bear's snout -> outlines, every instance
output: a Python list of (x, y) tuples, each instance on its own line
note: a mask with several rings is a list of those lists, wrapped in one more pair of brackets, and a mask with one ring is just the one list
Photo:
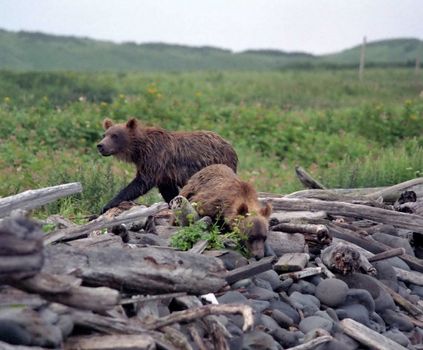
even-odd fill
[(106, 150), (105, 146), (101, 143), (99, 143), (98, 145), (97, 143), (97, 148), (100, 153), (104, 156), (106, 156), (110, 155)]

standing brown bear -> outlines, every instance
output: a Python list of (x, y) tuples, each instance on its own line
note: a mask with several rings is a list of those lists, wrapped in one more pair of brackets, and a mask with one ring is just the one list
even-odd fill
[(238, 229), (241, 234), (245, 235), (246, 245), (252, 255), (258, 258), (262, 258), (265, 253), (265, 241), (267, 237), (268, 227), (268, 220), (272, 211), (270, 204), (266, 204), (263, 208), (260, 204), (257, 193), (251, 184), (242, 181), (229, 166), (221, 164), (215, 164), (204, 168), (192, 176), (188, 182), (181, 190), (180, 195), (197, 204), (197, 211), (200, 216), (209, 216), (214, 220), (222, 220), (231, 229)]
[(124, 188), (108, 203), (102, 208), (102, 213), (124, 201), (134, 200), (156, 186), (166, 202), (178, 195), (179, 191), (178, 187), (184, 186), (192, 175), (206, 166), (213, 164), (225, 164), (236, 172), (238, 158), (233, 148), (229, 143), (214, 132), (206, 131), (184, 132), (172, 132), (156, 127), (144, 127), (136, 119), (132, 118), (125, 123), (115, 125), (109, 118), (103, 121), (105, 136), (97, 146), (99, 152), (104, 156), (114, 155), (121, 160), (135, 164), (137, 171), (134, 180)]

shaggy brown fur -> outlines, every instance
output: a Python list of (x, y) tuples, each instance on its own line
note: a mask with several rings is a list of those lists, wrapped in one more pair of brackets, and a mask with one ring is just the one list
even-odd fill
[(237, 156), (232, 146), (225, 140), (215, 133), (207, 131), (185, 132), (172, 132), (156, 127), (144, 127), (135, 119), (130, 119), (127, 123), (115, 124), (109, 119), (105, 119), (103, 123), (105, 134), (103, 140), (96, 146), (103, 156), (113, 155), (122, 160), (136, 165), (137, 170), (135, 179), (126, 187), (119, 192), (103, 209), (102, 213), (113, 207), (117, 206), (120, 202), (133, 200), (156, 186), (166, 202), (168, 202), (180, 193), (178, 187), (184, 186), (190, 177), (199, 170), (211, 164), (225, 164), (235, 171), (237, 167)]
[(209, 216), (215, 220), (223, 220), (232, 229), (236, 227), (247, 237), (247, 247), (253, 255), (260, 258), (264, 256), (264, 243), (267, 237), (268, 225), (268, 219), (272, 210), (271, 206), (267, 203), (265, 207), (262, 207), (258, 199), (258, 195), (253, 186), (248, 183), (241, 181), (231, 168), (225, 165), (219, 164), (217, 165), (211, 165), (194, 174), (185, 186), (181, 190), (180, 195), (185, 197), (191, 202), (196, 202), (198, 213), (202, 216)]

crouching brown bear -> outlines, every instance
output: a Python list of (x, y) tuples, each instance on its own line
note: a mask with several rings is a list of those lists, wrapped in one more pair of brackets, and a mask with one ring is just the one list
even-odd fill
[(245, 235), (246, 245), (251, 254), (257, 258), (262, 258), (265, 254), (265, 243), (268, 231), (268, 220), (273, 210), (269, 203), (264, 206), (259, 203), (257, 192), (251, 184), (242, 181), (229, 166), (219, 164), (207, 166), (193, 175), (186, 185), (180, 190), (180, 195), (186, 198), (192, 203), (196, 203), (199, 216), (209, 216), (215, 221), (221, 220), (231, 229), (237, 228), (243, 236)]
[(104, 137), (97, 146), (99, 152), (104, 156), (114, 156), (121, 160), (136, 164), (136, 175), (132, 182), (124, 188), (108, 203), (102, 208), (102, 213), (113, 207), (119, 206), (120, 202), (134, 200), (156, 186), (166, 202), (178, 195), (180, 187), (184, 186), (192, 175), (206, 166), (213, 164), (225, 164), (236, 172), (238, 159), (235, 151), (229, 143), (214, 132), (206, 131), (184, 132), (172, 132), (156, 127), (144, 127), (136, 119), (132, 118), (125, 123), (115, 125), (109, 118), (102, 121), (105, 132)]

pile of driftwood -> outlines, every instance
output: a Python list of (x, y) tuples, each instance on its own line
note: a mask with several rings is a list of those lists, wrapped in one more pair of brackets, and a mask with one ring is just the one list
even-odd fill
[(118, 208), (84, 225), (76, 225), (63, 218), (54, 216), (47, 219), (57, 227), (52, 233), (43, 234), (38, 223), (26, 216), (28, 211), (64, 196), (83, 191), (81, 185), (76, 183), (29, 191), (0, 200), (0, 349), (29, 349), (52, 348), (77, 349), (253, 349), (422, 349), (423, 329), (423, 263), (421, 249), (423, 230), (423, 207), (420, 202), (423, 186), (423, 179), (417, 179), (388, 188), (360, 190), (328, 190), (298, 167), (298, 176), (308, 189), (286, 196), (261, 193), (261, 200), (272, 203), (274, 209), (267, 241), (269, 256), (257, 261), (249, 260), (229, 248), (217, 251), (205, 250), (206, 242), (200, 242), (186, 253), (169, 247), (169, 237), (179, 228), (169, 225), (170, 212), (166, 203), (157, 203), (149, 207)]

